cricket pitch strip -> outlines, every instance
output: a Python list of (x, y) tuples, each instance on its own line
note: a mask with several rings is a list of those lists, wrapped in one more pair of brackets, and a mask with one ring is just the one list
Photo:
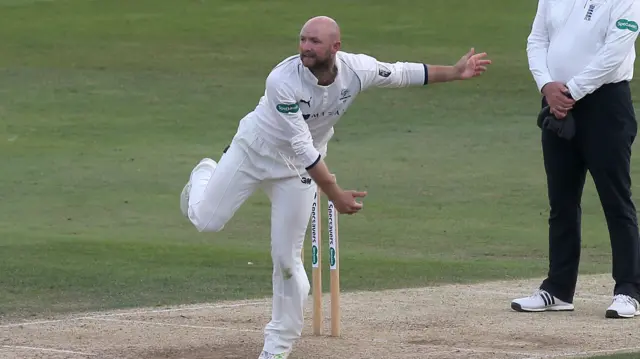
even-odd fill
[[(341, 293), (342, 334), (340, 338), (329, 337), (329, 295), (323, 297), (325, 317), (322, 336), (313, 336), (311, 328), (312, 299), (309, 299), (303, 337), (296, 345), (290, 359), (316, 359), (441, 358), (503, 359), (520, 358), (574, 358), (639, 350), (640, 319), (605, 319), (604, 313), (611, 300), (612, 278), (608, 275), (580, 276), (574, 312), (552, 313), (515, 313), (509, 306), (512, 297), (530, 295), (540, 280), (503, 281), (469, 285), (449, 285), (424, 288), (373, 292)], [(7, 359), (39, 358), (56, 359), (102, 358), (117, 359), (256, 359), (262, 347), (264, 326), (270, 318), (270, 299), (248, 301), (91, 313), (85, 313), (21, 323), (0, 323), (0, 357)]]

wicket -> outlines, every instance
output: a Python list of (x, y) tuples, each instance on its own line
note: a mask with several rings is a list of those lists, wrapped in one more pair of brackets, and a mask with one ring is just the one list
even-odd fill
[[(317, 336), (322, 334), (323, 313), (322, 312), (322, 254), (321, 245), (322, 241), (321, 220), (321, 202), (322, 192), (318, 187), (315, 193), (311, 216), (312, 268), (313, 322), (313, 334)], [(341, 323), (340, 322), (340, 294), (338, 240), (338, 213), (331, 200), (327, 200), (327, 207), (329, 242), (330, 295), (331, 306), (330, 307), (331, 329), (331, 336), (336, 337), (340, 336)]]

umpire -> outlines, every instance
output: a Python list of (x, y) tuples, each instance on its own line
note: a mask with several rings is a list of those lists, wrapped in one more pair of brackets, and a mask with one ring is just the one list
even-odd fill
[(549, 224), (549, 267), (548, 276), (532, 296), (512, 300), (511, 307), (517, 311), (554, 311), (572, 310), (579, 265), (581, 246), (581, 200), (587, 169), (593, 178), (606, 219), (610, 237), (613, 265), (612, 273), (615, 283), (612, 302), (604, 314), (608, 318), (632, 318), (639, 314), (640, 286), (640, 243), (635, 206), (631, 198), (630, 162), (631, 150), (637, 131), (637, 124), (632, 101), (629, 82), (632, 78), (635, 59), (635, 44), (640, 20), (640, 0), (539, 0), (527, 45), (527, 51), (530, 70), (543, 98), (538, 123), (542, 130), (541, 140), (550, 207)]

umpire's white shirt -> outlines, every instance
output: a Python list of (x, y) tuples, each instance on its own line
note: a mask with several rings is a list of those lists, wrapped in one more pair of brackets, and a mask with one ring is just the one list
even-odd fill
[(254, 131), (297, 169), (307, 169), (319, 161), (326, 153), (327, 144), (334, 132), (333, 127), (344, 114), (360, 92), (372, 87), (403, 87), (425, 85), (427, 77), (427, 69), (424, 64), (399, 62), (393, 64), (381, 62), (369, 55), (338, 52), (336, 56), (337, 77), (333, 83), (327, 86), (318, 85), (318, 80), (302, 63), (298, 55), (292, 56), (282, 61), (271, 71), (266, 80), (266, 89), (256, 108), (242, 119), (240, 128)]
[(556, 81), (566, 84), (573, 98), (578, 100), (605, 84), (632, 79), (635, 56), (634, 44), (638, 34), (638, 24), (640, 20), (640, 1), (632, 0), (539, 0), (537, 10), (527, 44), (527, 50), (530, 69), (540, 91), (546, 83)]

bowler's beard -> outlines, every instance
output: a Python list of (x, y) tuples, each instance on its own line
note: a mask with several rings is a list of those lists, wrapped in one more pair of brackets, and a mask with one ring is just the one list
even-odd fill
[(326, 72), (330, 70), (332, 66), (332, 62), (330, 58), (322, 59), (315, 58), (315, 63), (313, 66), (309, 67), (310, 70), (315, 73), (319, 73)]
[[(327, 54), (328, 55), (324, 58), (320, 58), (316, 55), (317, 56), (311, 57), (315, 60), (313, 65), (307, 67), (314, 73), (319, 73), (328, 71), (332, 68), (333, 64), (331, 58), (331, 56)], [(304, 54), (300, 54), (301, 59), (305, 58)]]
[[(321, 59), (317, 57), (314, 57), (315, 63), (309, 66), (305, 65), (314, 75), (318, 79), (318, 83), (322, 85), (327, 85), (333, 82), (335, 78), (337, 69), (336, 70), (334, 59), (329, 55), (325, 58)], [(301, 59), (305, 58), (301, 53)]]

